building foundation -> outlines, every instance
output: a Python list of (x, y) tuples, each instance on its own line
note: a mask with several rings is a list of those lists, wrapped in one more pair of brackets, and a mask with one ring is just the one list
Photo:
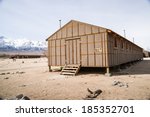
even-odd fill
[(52, 72), (51, 66), (49, 66), (49, 72)]
[(110, 78), (111, 75), (109, 66), (108, 68), (107, 66), (105, 76), (109, 76)]

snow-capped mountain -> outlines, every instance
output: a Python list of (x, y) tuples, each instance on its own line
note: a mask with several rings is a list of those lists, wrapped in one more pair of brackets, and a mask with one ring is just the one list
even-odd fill
[(46, 41), (36, 41), (25, 39), (10, 39), (3, 36), (0, 36), (0, 51), (42, 51), (47, 49), (47, 46)]

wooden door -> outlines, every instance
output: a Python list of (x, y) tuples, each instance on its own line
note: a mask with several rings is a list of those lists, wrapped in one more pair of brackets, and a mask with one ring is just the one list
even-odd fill
[(66, 43), (65, 46), (66, 44), (65, 48), (65, 52), (66, 64), (80, 64), (80, 59), (81, 61), (80, 56), (80, 39), (69, 39), (64, 42)]

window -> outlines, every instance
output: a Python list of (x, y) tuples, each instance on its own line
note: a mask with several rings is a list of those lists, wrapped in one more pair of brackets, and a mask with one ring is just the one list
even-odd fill
[(128, 44), (126, 42), (126, 48), (128, 51)]
[(117, 47), (117, 40), (118, 39), (114, 38), (114, 47)]
[(121, 42), (121, 47), (123, 50), (124, 46), (123, 48), (124, 44), (122, 39)]
[(129, 45), (129, 49), (131, 52), (131, 45)]

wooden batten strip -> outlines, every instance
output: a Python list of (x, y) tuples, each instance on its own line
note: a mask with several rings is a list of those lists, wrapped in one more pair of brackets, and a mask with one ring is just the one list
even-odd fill
[(94, 45), (93, 43), (94, 49), (94, 66), (96, 66), (96, 61), (95, 48), (95, 35), (93, 35), (93, 41)]

